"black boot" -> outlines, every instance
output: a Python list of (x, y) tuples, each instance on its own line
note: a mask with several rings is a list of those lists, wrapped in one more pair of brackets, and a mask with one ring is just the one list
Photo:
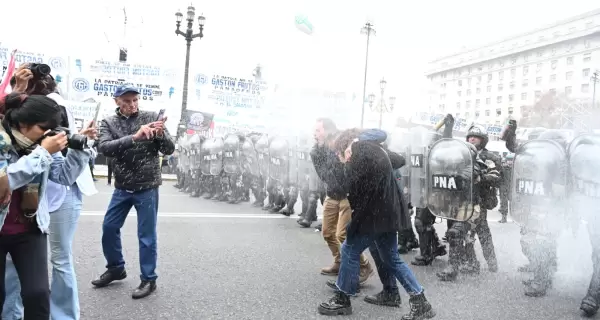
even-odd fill
[(148, 281), (142, 280), (139, 286), (134, 291), (132, 294), (132, 298), (135, 299), (139, 299), (147, 297), (155, 291), (157, 287), (156, 285), (156, 281)]
[(401, 299), (400, 295), (398, 291), (390, 292), (384, 290), (374, 295), (367, 295), (364, 299), (365, 302), (376, 305), (384, 306), (397, 307), (401, 307)]
[(125, 270), (118, 272), (108, 270), (102, 274), (98, 279), (94, 280), (91, 282), (94, 286), (98, 288), (107, 286), (114, 281), (124, 280), (127, 276), (127, 274)]
[(476, 254), (474, 248), (474, 242), (467, 242), (464, 247), (465, 249), (463, 258), (463, 262), (460, 267), (460, 272), (464, 274), (475, 275), (480, 273), (480, 264), (477, 259)]
[(427, 300), (424, 295), (424, 293), (420, 293), (422, 294), (410, 296), (409, 300), (410, 308), (410, 313), (405, 315), (400, 319), (404, 320), (416, 320), (429, 319), (434, 318), (436, 314), (431, 305)]
[(291, 208), (288, 206), (286, 206), (286, 207), (280, 210), (279, 213), (289, 217), (295, 213), (293, 208)]
[(318, 308), (318, 312), (323, 315), (333, 316), (342, 315), (352, 315), (352, 308), (349, 296), (344, 293), (340, 291), (336, 291), (333, 297), (332, 297), (327, 301), (320, 304)]
[(451, 243), (449, 253), (448, 265), (445, 269), (440, 272), (436, 274), (441, 281), (455, 281), (459, 273), (459, 270), (464, 250), (463, 244), (455, 240), (452, 241), (458, 243)]
[(594, 269), (588, 290), (586, 295), (581, 302), (580, 309), (583, 315), (587, 317), (592, 317), (596, 314), (600, 306), (600, 270), (596, 271), (599, 264), (597, 257), (597, 254), (592, 253), (592, 257)]

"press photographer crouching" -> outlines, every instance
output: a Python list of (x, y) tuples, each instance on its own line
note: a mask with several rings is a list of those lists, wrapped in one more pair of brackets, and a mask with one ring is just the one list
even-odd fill
[[(58, 105), (51, 99), (42, 95), (28, 95), (15, 93), (7, 96), (0, 103), (0, 112), (4, 115), (0, 129), (0, 221), (2, 221), (0, 232), (0, 270), (6, 270), (6, 257), (9, 253), (21, 283), (21, 295), (24, 307), (25, 319), (50, 319), (47, 255), (47, 236), (50, 220), (46, 188), (49, 179), (64, 185), (72, 185), (81, 172), (87, 165), (90, 155), (84, 150), (70, 150), (65, 157), (60, 153), (70, 142), (65, 132), (56, 129), (60, 121), (60, 110)], [(3, 289), (0, 293), (0, 302), (4, 303), (5, 295)], [(0, 277), (0, 284), (4, 290), (4, 277)]]
[[(46, 186), (47, 202), (50, 219), (48, 231), (51, 252), (50, 259), (52, 266), (52, 276), (50, 301), (51, 319), (69, 319), (78, 320), (80, 316), (77, 281), (73, 261), (72, 243), (79, 216), (81, 211), (83, 195), (91, 196), (97, 192), (89, 167), (86, 166), (78, 177), (76, 181), (70, 185), (48, 181)], [(56, 103), (60, 112), (60, 122), (57, 124), (65, 129), (56, 128), (50, 136), (64, 130), (67, 135), (69, 148), (80, 150), (86, 146), (86, 136), (90, 139), (95, 139), (97, 130), (91, 122), (77, 135), (69, 134), (77, 131), (74, 118), (64, 99), (58, 93), (57, 84), (50, 74), (50, 67), (43, 64), (23, 64), (16, 70), (11, 82), (14, 92), (26, 93), (30, 95), (45, 95)], [(7, 259), (5, 275), (5, 300), (1, 319), (23, 319), (23, 306), (19, 278), (9, 254)], [(67, 156), (67, 147), (61, 151), (63, 156)], [(92, 150), (88, 150), (94, 158), (96, 152)]]

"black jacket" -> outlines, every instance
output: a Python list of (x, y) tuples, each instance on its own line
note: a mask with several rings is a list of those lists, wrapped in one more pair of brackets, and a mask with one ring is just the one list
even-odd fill
[(344, 173), (344, 165), (339, 160), (336, 154), (332, 151), (324, 146), (315, 145), (310, 153), (313, 164), (319, 177), (326, 185), (326, 195), (335, 200), (341, 200), (347, 198), (348, 191), (346, 185), (347, 185)]
[(405, 159), (398, 154), (385, 150), (379, 145), (365, 141), (359, 141), (352, 144), (352, 158), (346, 165), (346, 172), (348, 180), (349, 194), (348, 198), (352, 209), (352, 218), (347, 228), (348, 237), (353, 235), (392, 232), (407, 228), (408, 214), (406, 204), (398, 187), (393, 169), (398, 169), (405, 163)]
[(141, 126), (156, 121), (158, 114), (154, 112), (141, 111), (129, 117), (122, 116), (117, 109), (116, 114), (103, 120), (100, 125), (98, 143), (98, 151), (107, 157), (114, 158), (113, 165), (115, 180), (115, 188), (133, 191), (139, 191), (160, 186), (162, 182), (159, 160), (159, 152), (166, 155), (174, 153), (174, 143), (169, 133), (165, 130), (163, 137), (151, 140), (134, 142), (132, 137), (139, 130)]

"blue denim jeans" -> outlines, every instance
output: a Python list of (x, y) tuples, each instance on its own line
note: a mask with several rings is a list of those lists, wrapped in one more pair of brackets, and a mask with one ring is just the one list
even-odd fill
[(376, 268), (381, 282), (383, 286), (383, 290), (387, 292), (398, 292), (399, 290), (397, 284), (396, 278), (394, 274), (394, 270), (387, 266), (383, 261), (378, 250), (376, 245), (373, 243), (369, 248), (370, 253), (375, 263)]
[[(51, 320), (80, 320), (80, 310), (76, 274), (74, 268), (72, 246), (74, 235), (81, 212), (82, 204), (80, 192), (75, 184), (68, 190), (61, 206), (55, 211), (50, 213), (49, 239), (50, 247), (50, 259), (52, 266), (52, 273), (50, 303)], [(5, 281), (6, 296), (1, 319), (17, 320), (23, 318), (23, 307), (20, 295), (20, 285), (12, 259), (7, 259)]]
[[(341, 264), (339, 273), (336, 284), (339, 290), (349, 295), (355, 295), (359, 284), (359, 258), (361, 253), (368, 248), (372, 246), (377, 250), (381, 263), (377, 265), (388, 269), (387, 273), (382, 267), (384, 279), (381, 280), (384, 285), (391, 286), (391, 282), (396, 282), (391, 280), (390, 274), (399, 281), (405, 290), (410, 295), (416, 295), (422, 293), (423, 288), (419, 283), (408, 265), (403, 261), (398, 253), (397, 232), (362, 235), (356, 235), (348, 236), (342, 245), (341, 260)], [(379, 266), (377, 272), (381, 272)]]
[(124, 258), (122, 253), (121, 232), (120, 230), (123, 226), (127, 216), (132, 207), (135, 207), (137, 214), (139, 250), (139, 256), (141, 275), (141, 279), (149, 281), (157, 279), (157, 275), (155, 271), (157, 263), (157, 218), (159, 198), (158, 188), (144, 190), (135, 192), (118, 189), (115, 189), (105, 216), (103, 224), (102, 246), (105, 258), (107, 262), (106, 268), (110, 271), (117, 272), (124, 270), (125, 266)]

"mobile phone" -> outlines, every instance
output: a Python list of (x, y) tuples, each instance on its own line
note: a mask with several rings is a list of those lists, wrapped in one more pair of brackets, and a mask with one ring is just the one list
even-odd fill
[(159, 121), (163, 119), (166, 109), (160, 109), (157, 117), (157, 121)]

